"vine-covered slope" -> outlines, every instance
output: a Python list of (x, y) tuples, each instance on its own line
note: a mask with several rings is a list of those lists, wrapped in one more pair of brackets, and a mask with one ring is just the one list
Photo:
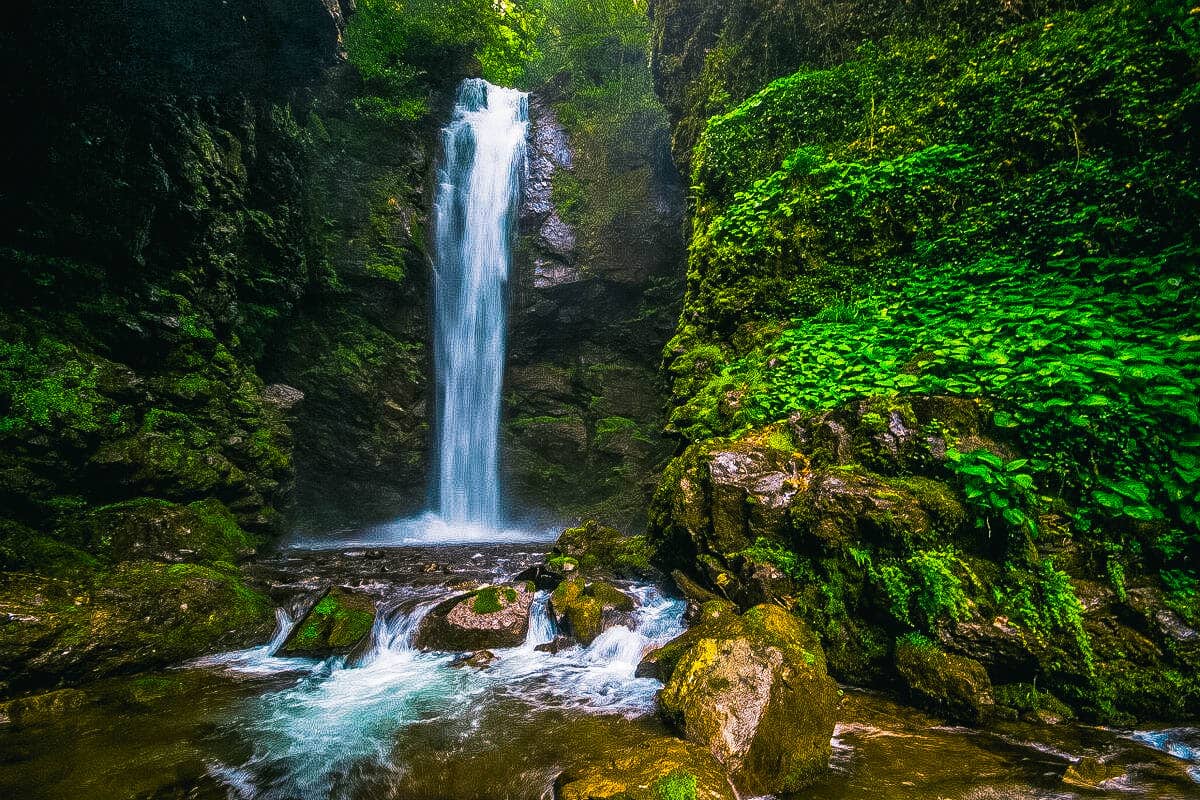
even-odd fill
[[(1199, 624), (1196, 557), (1200, 549), (1200, 333), (1195, 278), (1200, 245), (1197, 241), (1200, 14), (1176, 3), (1108, 2), (1039, 17), (982, 36), (979, 29), (948, 31), (936, 20), (870, 41), (859, 39), (848, 57), (778, 78), (733, 109), (706, 120), (691, 157), (694, 201), (685, 310), (665, 357), (675, 393), (670, 426), (689, 441), (753, 436), (747, 430), (849, 405), (861, 409), (845, 427), (887, 433), (889, 410), (906, 408), (910, 397), (969, 398), (982, 412), (982, 434), (956, 437), (948, 419), (899, 413), (942, 444), (927, 463), (883, 466), (883, 472), (931, 478), (950, 488), (966, 516), (932, 547), (915, 543), (873, 553), (869, 543), (843, 544), (840, 558), (857, 561), (857, 580), (888, 598), (879, 625), (896, 633), (915, 626), (927, 634), (984, 611), (1012, 620), (1053, 619), (1058, 638), (1079, 640), (1075, 661), (1117, 686), (1116, 705), (1142, 714), (1194, 708), (1200, 696), (1184, 655), (1160, 687), (1132, 687), (1106, 668), (1129, 654), (1094, 653), (1069, 577), (1099, 580), (1123, 603), (1129, 587), (1152, 588), (1190, 627)], [(756, 555), (808, 579), (816, 562), (839, 551), (804, 543), (813, 529), (795, 519), (771, 530)], [(668, 470), (656, 525), (666, 535), (679, 529), (678, 475)], [(828, 618), (845, 616), (836, 563), (822, 566), (837, 572), (830, 598), (799, 603)], [(1008, 570), (1009, 578), (988, 579), (962, 555), (982, 556)], [(923, 587), (938, 596), (919, 619), (908, 611)], [(1026, 602), (995, 602), (1011, 586), (1036, 587)], [(869, 470), (878, 440), (847, 461)], [(1095, 693), (1082, 703), (1111, 710), (1113, 698)], [(984, 546), (967, 533), (975, 524), (990, 534)], [(853, 406), (870, 397), (880, 408)]]

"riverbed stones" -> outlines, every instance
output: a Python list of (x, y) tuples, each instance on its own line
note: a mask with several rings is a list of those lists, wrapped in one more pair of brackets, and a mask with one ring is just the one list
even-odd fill
[(374, 599), (364, 592), (344, 587), (331, 587), (294, 627), (277, 654), (288, 656), (324, 657), (331, 655), (349, 653), (368, 636), (374, 623), (376, 611)]
[(587, 581), (582, 577), (575, 577), (562, 581), (552, 594), (550, 600), (550, 609), (560, 627), (568, 632), (584, 645), (588, 645), (610, 625), (620, 620), (622, 615), (633, 611), (636, 607), (636, 601), (606, 581)]
[(799, 791), (827, 768), (840, 693), (827, 672), (820, 641), (801, 620), (777, 606), (759, 605), (739, 616), (724, 608), (713, 608), (713, 615), (658, 652), (656, 668), (665, 685), (658, 698), (659, 712), (683, 737), (708, 749), (727, 769), (739, 790), (755, 795)]
[(528, 631), (530, 610), (534, 595), (534, 586), (521, 582), (515, 584), (484, 587), (469, 593), (451, 598), (434, 607), (422, 621), (414, 641), (421, 649), (453, 651), (477, 651), (517, 646), (523, 642)]
[(897, 671), (907, 685), (913, 699), (936, 712), (945, 714), (953, 719), (971, 724), (979, 724), (991, 718), (995, 711), (995, 703), (991, 681), (985, 668), (974, 659), (945, 652), (932, 642), (916, 637), (902, 637), (897, 643), (895, 655)]

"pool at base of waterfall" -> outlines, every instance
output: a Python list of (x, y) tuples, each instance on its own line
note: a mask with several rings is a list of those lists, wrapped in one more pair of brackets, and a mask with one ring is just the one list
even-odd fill
[[(551, 653), (535, 648), (557, 635), (542, 591), (533, 602), (528, 635), (519, 646), (494, 650), (495, 659), (481, 667), (454, 665), (459, 654), (413, 649), (410, 640), (423, 615), (439, 601), (483, 583), (505, 581), (544, 558), (544, 545), (459, 543), (439, 546), (357, 546), (339, 550), (284, 548), (247, 566), (248, 575), (280, 604), (280, 626), (273, 641), (247, 650), (217, 654), (162, 673), (108, 680), (86, 687), (87, 702), (56, 720), (20, 728), (0, 725), (0, 796), (50, 800), (140, 798), (264, 800), (461, 800), (550, 798), (556, 776), (613, 749), (670, 734), (653, 712), (658, 681), (634, 676), (643, 652), (681, 632), (684, 604), (652, 585), (621, 584), (639, 603), (637, 610), (586, 646), (572, 645)], [(842, 704), (831, 771), (803, 796), (817, 800), (973, 798), (1197, 797), (1200, 785), (1188, 772), (1200, 766), (1200, 729), (1117, 731), (1074, 725), (1042, 727), (1010, 722), (982, 730), (950, 726), (879, 695), (848, 690)], [(374, 595), (380, 610), (368, 647), (349, 658), (280, 658), (272, 655), (292, 621), (330, 585), (346, 585)], [(1084, 756), (1119, 766), (1120, 775), (1096, 790), (1062, 782), (1069, 764)]]

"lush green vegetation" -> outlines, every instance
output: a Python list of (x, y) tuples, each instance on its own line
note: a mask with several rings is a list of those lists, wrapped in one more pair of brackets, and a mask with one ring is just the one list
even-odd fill
[(1186, 593), (1200, 550), (1200, 304), (1193, 278), (1200, 251), (1194, 227), (1200, 200), (1196, 171), (1197, 60), (1200, 56), (1200, 16), (1175, 3), (1108, 3), (1014, 29), (973, 46), (942, 36), (866, 45), (852, 62), (780, 79), (730, 113), (712, 120), (696, 151), (693, 182), (698, 206), (690, 258), (688, 307), (669, 354), (678, 400), (672, 426), (693, 438), (730, 433), (805, 409), (831, 408), (864, 396), (930, 393), (977, 397), (1030, 460), (1004, 464), (991, 454), (962, 453), (948, 463), (982, 525), (998, 523), (1034, 537), (1039, 513), (1064, 501), (1077, 531), (1113, 540), (1120, 557), (1159, 568)]
[(512, 85), (521, 81), (526, 64), (535, 58), (534, 35), (540, 19), (536, 3), (493, 2), (489, 0), (361, 0), (344, 36), (347, 53), (364, 80), (364, 93), (354, 102), (362, 112), (391, 122), (411, 122), (425, 117), (430, 111), (430, 100), (462, 71), (472, 59), (482, 77), (499, 84)]

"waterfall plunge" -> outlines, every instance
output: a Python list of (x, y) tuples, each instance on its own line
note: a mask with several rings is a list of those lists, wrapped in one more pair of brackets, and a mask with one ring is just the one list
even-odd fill
[(511, 239), (525, 157), (528, 116), (526, 95), (516, 90), (494, 86), (480, 79), (468, 79), (461, 84), (452, 120), (442, 131), (443, 152), (434, 211), (435, 233), (435, 362), (438, 398), (438, 512), (446, 523), (493, 529), (499, 525), (500, 505), (498, 470), (500, 400), (505, 356), (506, 286), (511, 257)]

